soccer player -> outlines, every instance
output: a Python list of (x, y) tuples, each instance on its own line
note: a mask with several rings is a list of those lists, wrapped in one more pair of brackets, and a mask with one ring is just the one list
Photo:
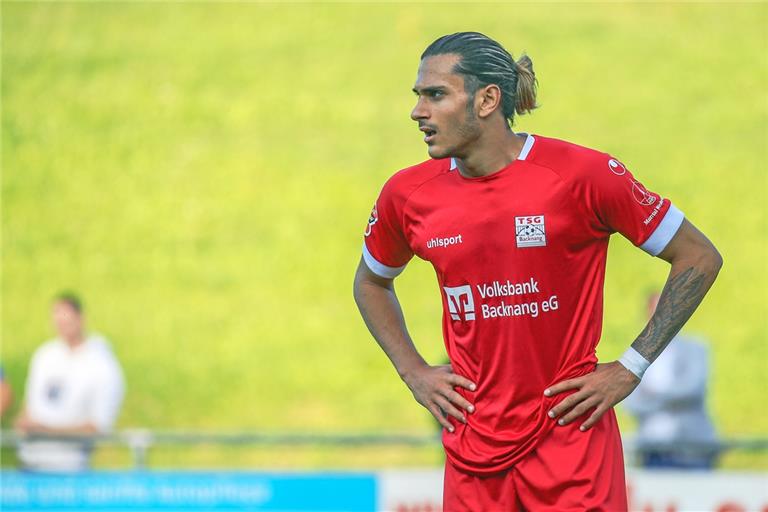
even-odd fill
[[(712, 284), (723, 262), (718, 252), (670, 200), (647, 190), (620, 160), (608, 154), (544, 136), (512, 132), (513, 117), (536, 108), (536, 83), (531, 60), (525, 56), (516, 62), (499, 43), (479, 33), (463, 32), (438, 38), (423, 52), (414, 89), (418, 99), (411, 115), (423, 133), (431, 159), (398, 172), (386, 182), (370, 216), (354, 284), (354, 297), (369, 329), (415, 397), (442, 424), (445, 453), (444, 504), (445, 511), (574, 510), (627, 510), (621, 442), (613, 407), (636, 387), (644, 372), (693, 313)], [(620, 360), (599, 364), (594, 352), (601, 335), (603, 283), (609, 237), (617, 231), (643, 250), (670, 263), (671, 270), (654, 315)], [(444, 340), (451, 365), (429, 366), (418, 353), (408, 333), (392, 282), (414, 254), (433, 264), (442, 295)]]

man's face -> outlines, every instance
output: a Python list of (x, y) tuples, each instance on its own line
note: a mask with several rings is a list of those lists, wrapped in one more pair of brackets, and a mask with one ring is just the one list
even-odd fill
[(411, 113), (411, 118), (419, 123), (419, 128), (425, 135), (424, 139), (428, 146), (428, 152), (431, 158), (464, 157), (470, 144), (480, 136), (480, 128), (471, 99), (465, 91), (463, 76), (452, 72), (460, 57), (454, 54), (447, 54), (427, 57), (421, 61), (413, 90), (418, 96), (417, 104)]
[(52, 310), (52, 318), (55, 329), (59, 336), (65, 339), (74, 339), (80, 336), (82, 332), (83, 319), (81, 314), (67, 302), (59, 301), (54, 303)]

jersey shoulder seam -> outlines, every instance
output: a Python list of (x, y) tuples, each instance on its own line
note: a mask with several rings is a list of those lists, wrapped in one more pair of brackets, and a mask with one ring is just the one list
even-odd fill
[[(584, 203), (574, 192), (572, 188), (572, 180), (565, 177), (551, 166), (533, 161), (528, 162), (532, 164), (547, 170), (556, 176), (559, 180), (565, 184), (568, 193), (577, 204), (582, 212), (589, 216), (594, 214), (594, 212), (590, 212)], [(601, 219), (600, 222), (602, 224)]]
[(403, 202), (403, 206), (401, 210), (401, 214), (400, 223), (403, 234), (407, 242), (409, 242), (406, 232), (404, 221), (404, 216), (406, 207), (411, 197), (419, 190), (428, 183), (447, 174), (450, 170), (441, 169), (434, 175), (426, 179), (422, 182), (417, 185), (405, 198)]

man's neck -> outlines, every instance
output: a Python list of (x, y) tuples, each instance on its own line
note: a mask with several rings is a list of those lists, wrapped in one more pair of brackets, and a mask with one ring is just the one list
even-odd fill
[(505, 168), (518, 158), (524, 145), (526, 138), (509, 130), (498, 131), (494, 130), (477, 140), (470, 154), (462, 158), (457, 158), (457, 164), (462, 175), (472, 178), (486, 176)]
[(73, 350), (81, 346), (85, 342), (86, 338), (84, 334), (82, 333), (69, 338), (65, 337), (63, 339), (69, 348)]

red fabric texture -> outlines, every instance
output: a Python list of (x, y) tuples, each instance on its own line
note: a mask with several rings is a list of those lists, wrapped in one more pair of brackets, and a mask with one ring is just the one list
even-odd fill
[(445, 470), (443, 512), (511, 512), (515, 511), (546, 512), (622, 512), (628, 510), (622, 446), (615, 415), (611, 409), (589, 432), (579, 432), (579, 422), (556, 428), (527, 455), (514, 466), (505, 471), (488, 475), (466, 474), (448, 461)]

